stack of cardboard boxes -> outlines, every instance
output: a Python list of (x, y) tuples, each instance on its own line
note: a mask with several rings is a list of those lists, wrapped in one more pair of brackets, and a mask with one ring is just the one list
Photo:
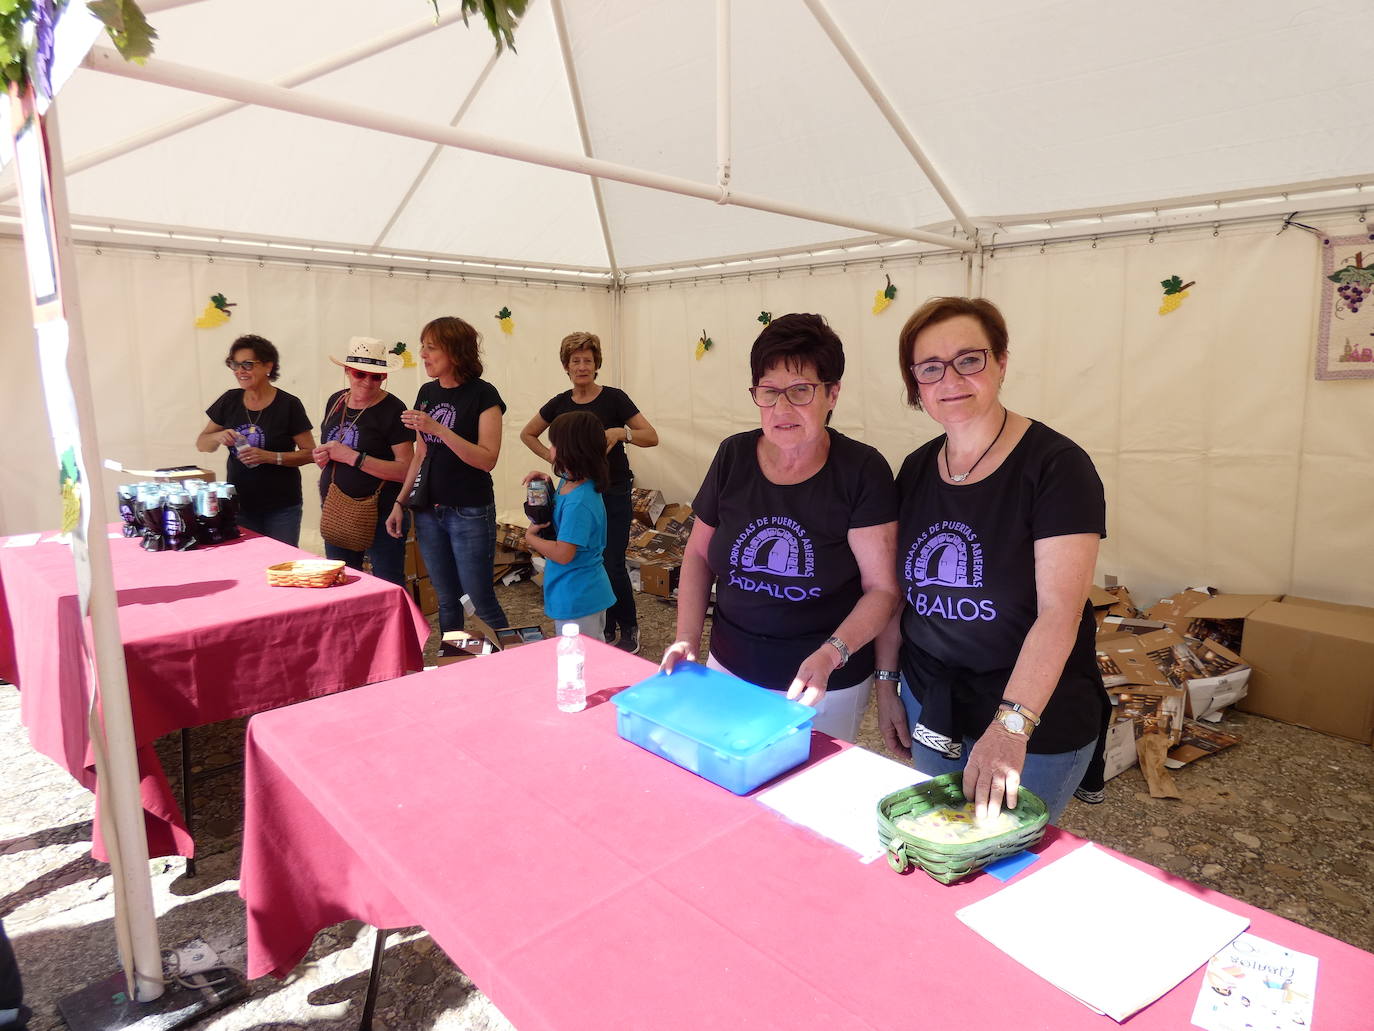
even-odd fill
[(1141, 613), (1124, 588), (1094, 588), (1092, 600), (1098, 619), (1097, 659), (1115, 707), (1108, 737), (1107, 778), (1140, 761), (1153, 794), (1176, 795), (1163, 772), (1225, 748), (1240, 740), (1198, 721), (1216, 721), (1227, 706), (1370, 744), (1374, 729), (1374, 609), (1316, 601), (1295, 596), (1222, 594), (1210, 588), (1184, 590)]
[(641, 592), (664, 598), (673, 598), (678, 584), (681, 565), (694, 520), (690, 506), (683, 504), (665, 504), (661, 492), (646, 488), (634, 488), (632, 501), (634, 517), (626, 560), (632, 569), (631, 578)]

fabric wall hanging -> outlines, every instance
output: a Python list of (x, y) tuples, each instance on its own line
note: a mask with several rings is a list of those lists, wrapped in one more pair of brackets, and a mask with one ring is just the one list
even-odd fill
[(1374, 289), (1374, 234), (1322, 238), (1322, 274), (1315, 379), (1337, 379), (1374, 378), (1374, 304), (1369, 303), (1369, 295)]

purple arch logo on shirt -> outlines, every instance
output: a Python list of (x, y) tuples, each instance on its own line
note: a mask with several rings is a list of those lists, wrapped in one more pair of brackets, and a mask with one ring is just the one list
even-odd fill
[[(453, 405), (448, 402), (441, 402), (428, 410), (427, 414), (437, 422), (447, 428), (452, 429), (456, 420), (456, 410)], [(422, 433), (423, 438), (427, 443), (441, 443), (440, 438), (436, 435), (428, 433)]]
[(357, 451), (360, 435), (356, 425), (342, 423), (330, 428), (325, 437), (324, 443), (336, 440)]
[(928, 528), (916, 540), (908, 551), (904, 571), (906, 580), (916, 587), (936, 586), (960, 588), (978, 588), (983, 586), (983, 561), (982, 546), (973, 530), (965, 524), (955, 521), (943, 521)]
[(802, 601), (818, 597), (822, 589), (783, 581), (812, 579), (816, 576), (814, 546), (804, 527), (790, 517), (770, 516), (749, 522), (732, 543), (729, 558), (729, 585), (747, 591), (768, 593), (781, 600)]
[(236, 431), (246, 438), (246, 445), (257, 448), (266, 448), (266, 442), (265, 433), (260, 426), (254, 423), (246, 423), (235, 427)]

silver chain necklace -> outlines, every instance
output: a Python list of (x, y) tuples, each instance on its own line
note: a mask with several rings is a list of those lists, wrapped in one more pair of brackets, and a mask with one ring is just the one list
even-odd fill
[(1008, 410), (1004, 407), (1003, 419), (997, 435), (984, 451), (967, 471), (961, 474), (953, 474), (949, 466), (948, 453), (948, 435), (946, 439), (946, 443), (942, 450), (947, 475), (953, 483), (962, 483), (967, 479), (991, 450), (1000, 438), (1005, 429), (1008, 417)]

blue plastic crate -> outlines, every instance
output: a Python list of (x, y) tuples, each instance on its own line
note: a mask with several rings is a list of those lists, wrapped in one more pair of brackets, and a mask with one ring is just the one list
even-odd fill
[(657, 674), (613, 696), (620, 736), (737, 794), (744, 794), (808, 759), (810, 748), (810, 732), (815, 710), (763, 688), (694, 663), (679, 663), (672, 674)]

